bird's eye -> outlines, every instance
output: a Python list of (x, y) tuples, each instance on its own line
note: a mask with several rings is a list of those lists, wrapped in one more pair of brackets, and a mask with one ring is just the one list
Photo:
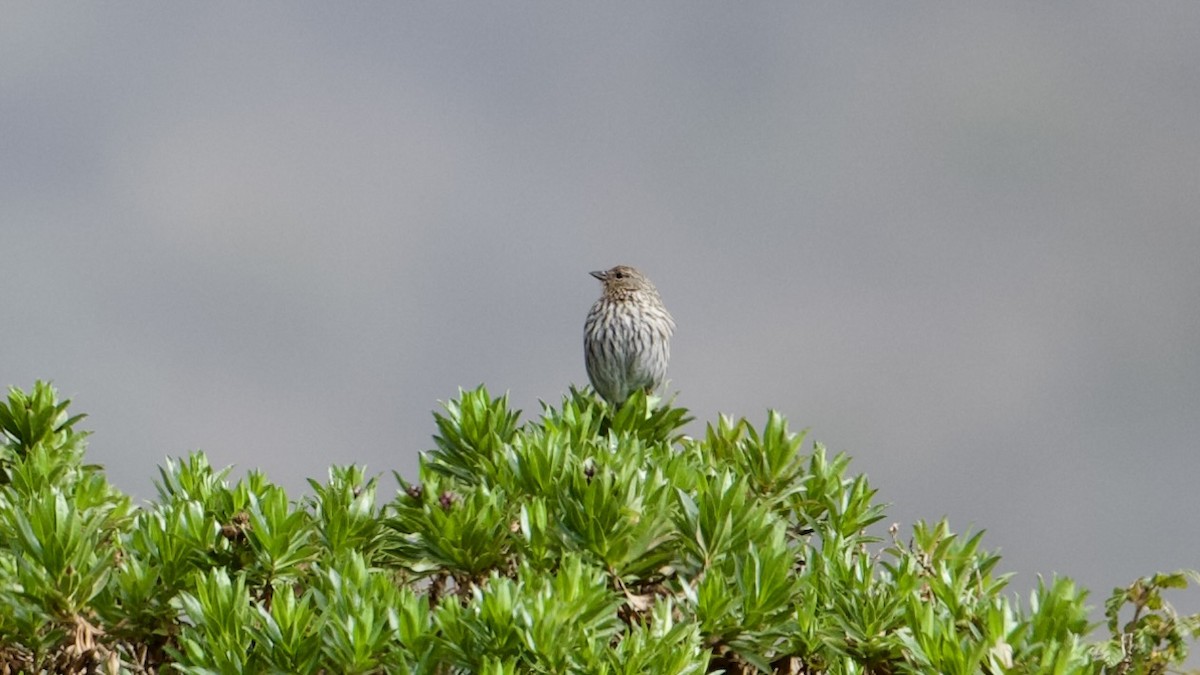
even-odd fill
[(626, 278), (625, 277), (625, 273), (622, 271), (618, 271), (614, 272), (614, 274), (615, 278), (620, 279)]

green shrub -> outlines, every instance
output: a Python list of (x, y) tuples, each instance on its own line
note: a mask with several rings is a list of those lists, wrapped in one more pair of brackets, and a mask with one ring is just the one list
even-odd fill
[(699, 440), (682, 434), (688, 411), (635, 395), (618, 410), (577, 389), (527, 423), (484, 388), (463, 392), (436, 417), (435, 449), (423, 456), (418, 475), (378, 508), (375, 481), (359, 467), (333, 467), (326, 482), (310, 481), (313, 494), (294, 501), (257, 471), (234, 483), (197, 453), (160, 468), (157, 501), (139, 509), (107, 482), (100, 468), (83, 464), (85, 434), (51, 387), (39, 381), (29, 395), (14, 388), (0, 408), (0, 662), (0, 673), (666, 673), (1027, 673), (1152, 674), (1179, 665), (1200, 629), (1200, 616), (1178, 616), (1161, 594), (1200, 580), (1193, 571), (1150, 575), (1114, 592), (1105, 604), (1107, 636), (1092, 643), (1084, 591), (1067, 578), (1044, 579), (1024, 604), (1007, 592), (998, 556), (982, 548), (982, 533), (955, 534), (946, 522), (918, 523), (903, 537), (894, 526), (887, 541), (869, 534), (885, 514), (865, 476), (848, 473), (849, 460), (790, 432), (783, 417), (771, 412), (763, 428), (722, 417)]

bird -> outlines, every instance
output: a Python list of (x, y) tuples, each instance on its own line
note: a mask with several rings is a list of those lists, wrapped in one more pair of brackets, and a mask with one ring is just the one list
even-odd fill
[(605, 271), (594, 271), (589, 273), (602, 283), (602, 294), (591, 307), (584, 325), (585, 367), (592, 386), (600, 396), (614, 406), (619, 406), (634, 392), (640, 389), (650, 394), (664, 382), (669, 358), (669, 342), (676, 324), (665, 307), (655, 286), (644, 274), (630, 266), (618, 265)]

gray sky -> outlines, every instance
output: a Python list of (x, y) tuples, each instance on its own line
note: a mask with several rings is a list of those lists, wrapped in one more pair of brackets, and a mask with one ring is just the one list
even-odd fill
[[(89, 417), (92, 456), (121, 488), (147, 499), (163, 458), (203, 448), (215, 464), (260, 469), (299, 495), (306, 476), (324, 479), (329, 464), (366, 463), (370, 471), (414, 474), (417, 451), (430, 449), (436, 403), (483, 382), (530, 414), (586, 378), (582, 364), (581, 321), (600, 288), (586, 272), (620, 263), (639, 265), (656, 283), (678, 323), (670, 374), (679, 401), (704, 422), (721, 411), (762, 423), (771, 407), (867, 472), (897, 523), (948, 516), (956, 530), (982, 526), (1021, 590), (1052, 573), (1069, 574), (1093, 590), (1092, 604), (1142, 573), (1200, 565), (1196, 486), (1200, 460), (1200, 3), (769, 4), (694, 3), (98, 4), (4, 3), (0, 35), (0, 258), (4, 273), (1, 385), (49, 379)], [(1183, 610), (1200, 611), (1194, 591), (1172, 597)]]

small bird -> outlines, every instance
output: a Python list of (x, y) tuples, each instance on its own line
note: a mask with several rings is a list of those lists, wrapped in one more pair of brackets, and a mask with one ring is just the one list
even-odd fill
[(635, 391), (640, 389), (650, 393), (664, 382), (669, 356), (669, 341), (675, 326), (674, 320), (664, 306), (655, 286), (643, 274), (633, 267), (619, 265), (606, 271), (591, 272), (602, 284), (602, 294), (589, 311), (584, 328), (585, 364), (589, 378), (595, 390), (612, 405), (619, 406)]

